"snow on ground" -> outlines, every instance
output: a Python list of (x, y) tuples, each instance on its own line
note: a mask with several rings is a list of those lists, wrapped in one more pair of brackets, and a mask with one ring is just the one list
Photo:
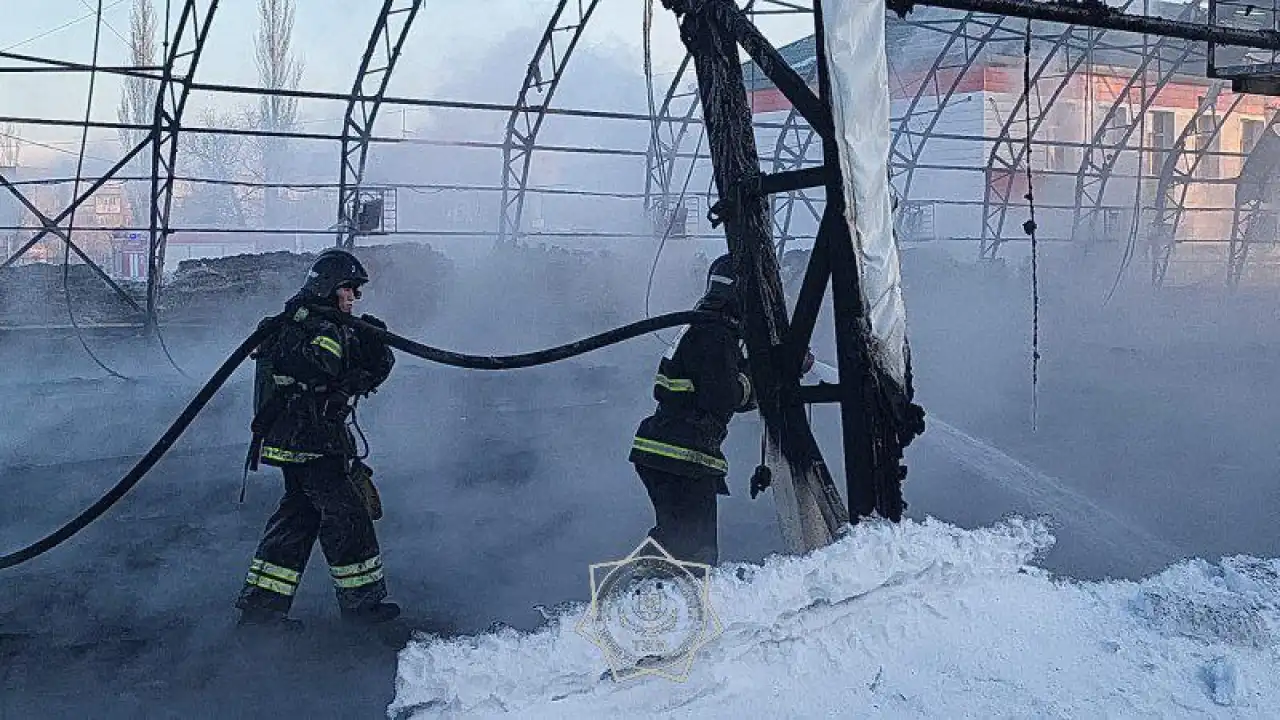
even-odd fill
[(1011, 518), (995, 526), (969, 531), (936, 521), (862, 524), (834, 545), (799, 558), (772, 556), (762, 565), (724, 565), (711, 576), (710, 602), (724, 633), (700, 650), (684, 683), (651, 675), (619, 683), (601, 676), (608, 664), (599, 649), (574, 631), (586, 607), (570, 606), (533, 634), (500, 629), (484, 636), (448, 639), (418, 636), (400, 655), (395, 697), (387, 711), (391, 718), (510, 716), (525, 718), (614, 717), (895, 717), (978, 718), (1015, 717), (1273, 717), (1280, 704), (1280, 561), (1237, 556), (1215, 563), (1187, 560), (1141, 582), (1085, 583), (1051, 576), (1031, 563), (1055, 541), (1040, 522)]

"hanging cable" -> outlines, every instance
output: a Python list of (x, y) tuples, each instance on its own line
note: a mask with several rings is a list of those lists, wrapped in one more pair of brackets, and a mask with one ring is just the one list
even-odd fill
[(189, 375), (178, 365), (167, 347), (158, 321), (153, 324), (156, 337), (160, 344), (162, 350), (172, 367), (184, 378), (190, 380), (194, 379)]
[(1039, 347), (1039, 309), (1037, 224), (1035, 218), (1034, 188), (1031, 168), (1032, 154), (1032, 131), (1029, 102), (1032, 89), (1031, 82), (1031, 54), (1032, 22), (1028, 17), (1023, 47), (1024, 57), (1024, 78), (1023, 99), (1025, 130), (1025, 148), (1027, 192), (1024, 197), (1028, 201), (1029, 218), (1023, 225), (1023, 230), (1031, 239), (1031, 253), (1033, 308), (1032, 356), (1032, 430), (1036, 432), (1038, 421), (1038, 366), (1040, 358)]
[[(83, 168), (87, 147), (87, 139), (91, 117), (99, 57), (103, 5), (102, 0), (98, 0), (97, 9), (97, 18), (92, 49), (92, 57), (88, 80), (88, 89), (82, 134), (72, 189), (72, 197), (78, 197), (83, 176)], [(68, 318), (82, 347), (95, 363), (111, 376), (123, 380), (129, 379), (104, 363), (92, 350), (86, 340), (75, 316), (69, 284), (69, 275), (71, 244), (73, 240), (76, 212), (72, 212), (69, 219), (64, 244), (63, 271), (63, 282), (64, 300)]]
[[(184, 378), (189, 380), (193, 379), (178, 365), (170, 352), (164, 339), (158, 318), (150, 318), (152, 328), (164, 354), (173, 368)], [(166, 65), (170, 63), (169, 52), (170, 17), (172, 13), (171, 0), (166, 0), (165, 7), (165, 25), (162, 49)], [(160, 143), (159, 128), (158, 125), (155, 129), (156, 134), (152, 140), (156, 143)], [(164, 269), (161, 265), (157, 270), (161, 277), (154, 281), (159, 283), (163, 276)], [(157, 97), (157, 103), (163, 102), (160, 96), (165, 89), (161, 88)], [(169, 168), (170, 173), (176, 172), (176, 168)], [(163, 233), (160, 239), (164, 240)], [(155, 197), (151, 201), (155, 203)], [(174, 142), (178, 142), (175, 137)]]
[[(642, 31), (643, 39), (643, 67), (646, 84), (646, 94), (651, 134), (650, 144), (656, 152), (660, 146), (660, 124), (657, 116), (658, 112), (655, 104), (654, 91), (652, 57), (652, 29), (654, 10), (653, 4), (654, 0), (645, 0), (643, 11)], [(665, 163), (661, 162), (661, 158), (654, 158), (658, 168), (660, 186), (665, 189), (670, 186)]]
[[(1103, 307), (1107, 306), (1120, 286), (1123, 277), (1130, 267), (1137, 248), (1137, 239), (1142, 211), (1144, 143), (1146, 135), (1145, 123), (1147, 102), (1147, 78), (1144, 74), (1141, 92), (1140, 116), (1138, 120), (1139, 126), (1138, 158), (1135, 185), (1135, 194), (1130, 226), (1125, 248), (1112, 285), (1103, 302)], [(1142, 57), (1146, 57), (1149, 52), (1145, 33), (1142, 37)], [(1157, 75), (1160, 75), (1161, 65), (1159, 55), (1156, 57)], [(1144, 13), (1148, 10), (1144, 1)]]
[[(673, 228), (676, 217), (674, 211), (668, 220), (652, 263), (647, 285), (645, 299), (645, 317), (650, 318), (650, 301), (657, 267), (664, 248)], [(683, 184), (675, 208), (682, 208), (693, 173), (696, 167), (697, 156), (706, 135), (704, 126), (694, 150), (690, 163), (690, 167)], [(673, 347), (673, 343), (662, 337), (656, 330), (653, 335), (669, 348)]]
[[(653, 86), (651, 54), (651, 34), (653, 11), (653, 0), (646, 0), (644, 23), (644, 71), (648, 90), (650, 119), (653, 136), (653, 148), (659, 148), (659, 137), (657, 111), (653, 101)], [(656, 270), (666, 243), (673, 229), (677, 214), (673, 210), (668, 218), (651, 266), (646, 289), (644, 310), (646, 318), (650, 318), (650, 305)], [(704, 122), (691, 159), (690, 166), (675, 205), (675, 209), (683, 209), (684, 203), (701, 147), (706, 135), (706, 125)], [(664, 158), (656, 158), (660, 168), (661, 183), (664, 191), (670, 187)], [(652, 334), (668, 348), (673, 348), (674, 344), (656, 331)], [(678, 148), (672, 147), (673, 155), (677, 153)], [(753, 6), (754, 0), (747, 7)]]

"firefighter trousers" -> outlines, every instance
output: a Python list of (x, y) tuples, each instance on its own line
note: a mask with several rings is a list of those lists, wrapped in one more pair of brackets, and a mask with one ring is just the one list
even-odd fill
[(380, 603), (387, 595), (378, 541), (367, 507), (348, 476), (347, 461), (341, 457), (327, 456), (307, 463), (283, 467), (285, 493), (277, 509), (268, 522), (237, 603), (240, 609), (288, 612), (317, 538), (328, 564), (340, 609), (356, 610)]
[(656, 525), (647, 533), (677, 560), (714, 565), (718, 564), (717, 482), (714, 478), (680, 476), (641, 465), (635, 465), (637, 472), (645, 486), (654, 507)]

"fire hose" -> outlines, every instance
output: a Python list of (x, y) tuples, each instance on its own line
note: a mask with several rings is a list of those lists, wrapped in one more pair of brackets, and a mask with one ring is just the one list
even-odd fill
[[(563, 345), (535, 352), (503, 356), (462, 354), (418, 343), (336, 310), (315, 309), (316, 313), (337, 322), (351, 326), (380, 340), (390, 347), (431, 362), (467, 369), (484, 370), (511, 370), (553, 363), (587, 353), (659, 330), (686, 325), (722, 323), (725, 319), (717, 314), (699, 311), (685, 311), (656, 316)], [(228, 356), (160, 438), (121, 480), (92, 505), (51, 534), (19, 550), (0, 556), (0, 570), (23, 564), (53, 549), (71, 538), (100, 517), (134, 487), (169, 450), (238, 367), (275, 329), (285, 316), (278, 315), (251, 334)]]

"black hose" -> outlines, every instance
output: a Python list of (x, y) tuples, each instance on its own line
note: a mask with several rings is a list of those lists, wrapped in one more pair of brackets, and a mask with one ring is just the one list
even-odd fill
[[(420, 358), (441, 364), (473, 369), (502, 370), (524, 368), (551, 363), (586, 353), (661, 329), (691, 324), (724, 322), (722, 316), (702, 311), (685, 311), (650, 318), (572, 343), (537, 352), (507, 356), (475, 356), (456, 353), (417, 343), (335, 310), (312, 308), (313, 312), (340, 322), (352, 325), (381, 339), (388, 345)], [(97, 519), (116, 503), (145, 476), (171, 447), (237, 368), (269, 335), (284, 316), (276, 316), (273, 322), (264, 323), (232, 352), (148, 453), (112, 488), (90, 507), (53, 533), (26, 547), (0, 557), (0, 570), (17, 566), (49, 551), (66, 541)]]
[(596, 335), (582, 340), (548, 349), (524, 354), (499, 356), (466, 355), (421, 344), (377, 327), (351, 315), (329, 308), (310, 308), (311, 312), (340, 323), (351, 325), (383, 341), (389, 346), (428, 361), (461, 368), (480, 370), (506, 370), (526, 368), (551, 363), (584, 354), (658, 330), (685, 325), (696, 324), (722, 323), (726, 321), (722, 315), (704, 311), (684, 311), (657, 316)]
[(26, 562), (50, 550), (69, 539), (103, 514), (135, 486), (172, 446), (219, 389), (242, 362), (267, 336), (274, 328), (274, 324), (266, 324), (248, 337), (222, 364), (155, 445), (148, 452), (122, 479), (93, 505), (52, 534), (24, 548), (0, 557), (0, 569), (6, 569)]

